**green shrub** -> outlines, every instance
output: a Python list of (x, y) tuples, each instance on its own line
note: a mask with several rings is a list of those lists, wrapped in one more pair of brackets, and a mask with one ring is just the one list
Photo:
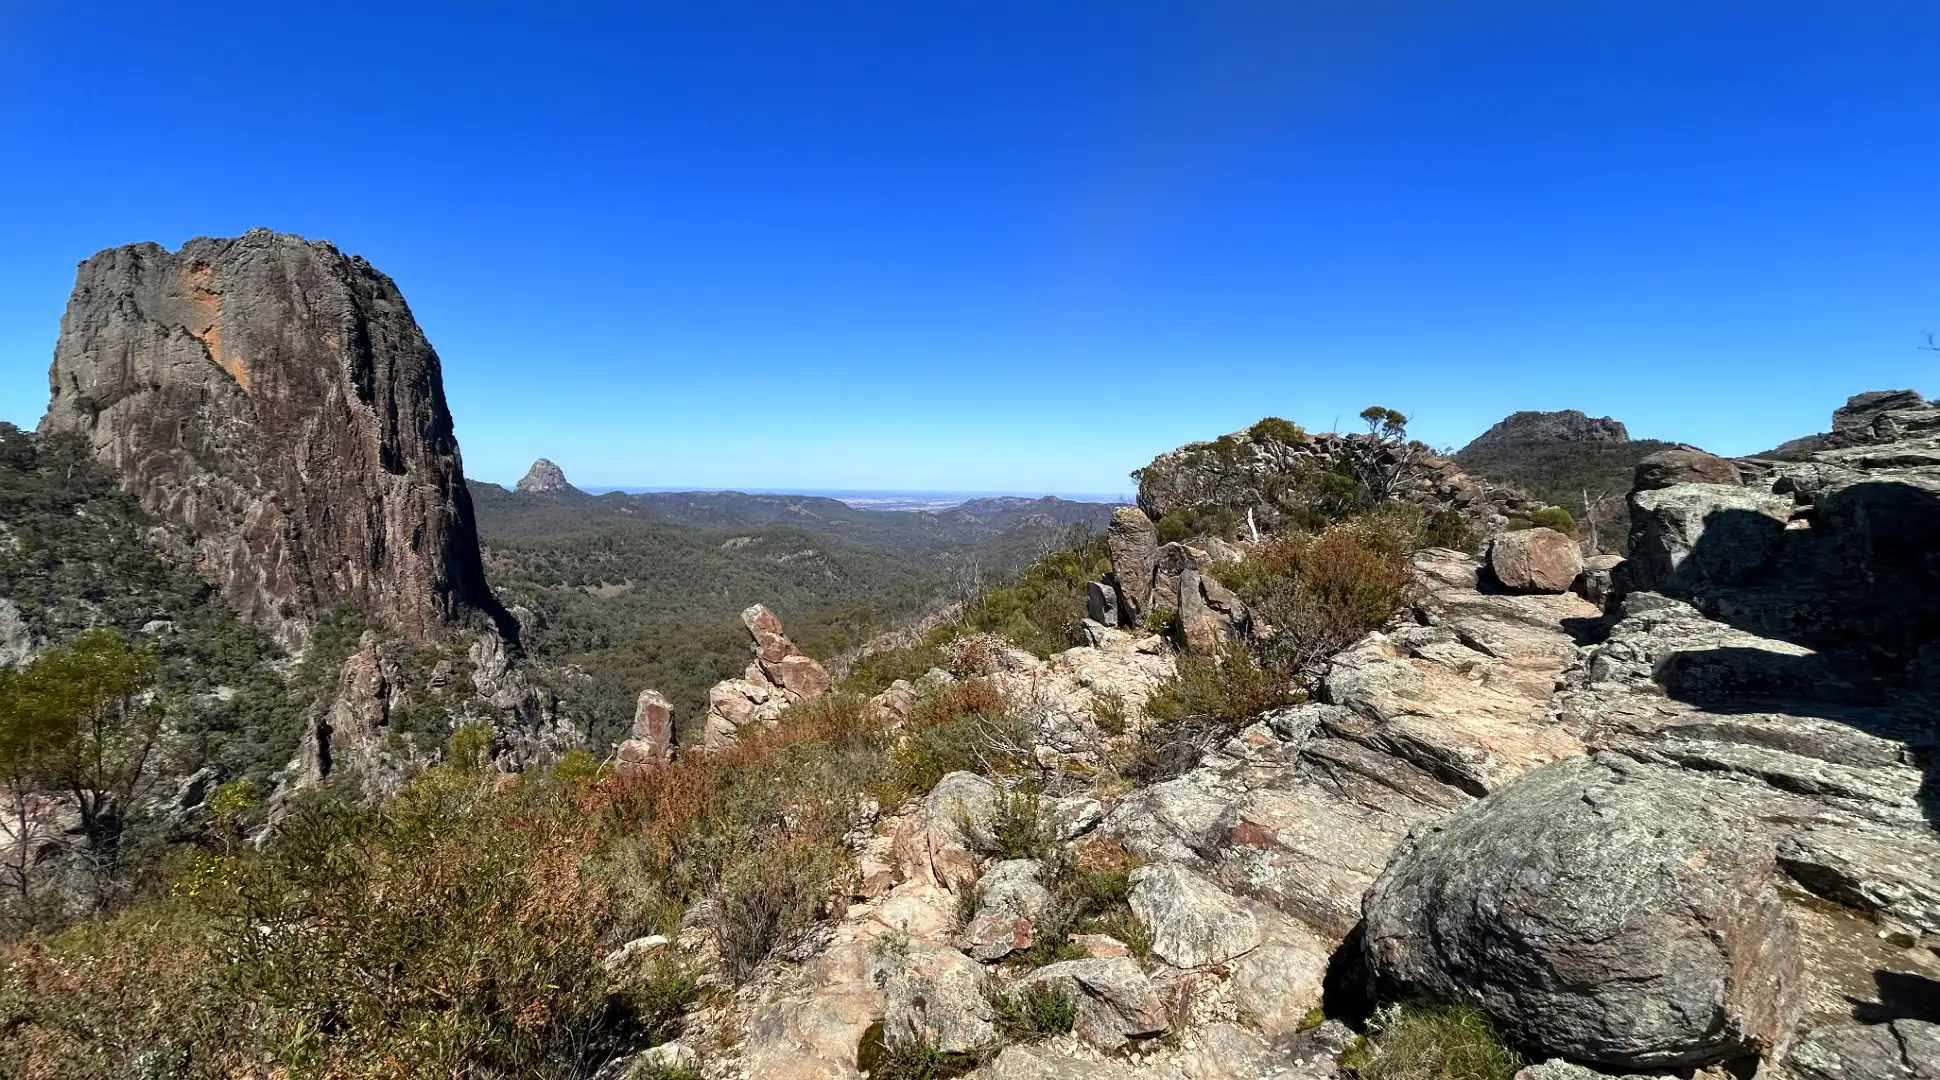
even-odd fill
[(1477, 537), (1460, 511), (1451, 507), (1442, 509), (1424, 519), (1419, 543), (1423, 547), (1438, 547), (1473, 553), (1477, 546)]
[(1528, 516), (1533, 526), (1547, 528), (1567, 535), (1573, 532), (1575, 525), (1574, 517), (1566, 509), (1551, 506), (1535, 511)]
[(1527, 1062), (1505, 1042), (1486, 1013), (1467, 1005), (1412, 1004), (1382, 1008), (1370, 1022), (1367, 1035), (1341, 1057), (1341, 1066), (1357, 1080), (1510, 1080)]
[(555, 782), (567, 785), (582, 785), (595, 779), (600, 773), (600, 762), (588, 751), (581, 748), (568, 749), (552, 767), (551, 774)]
[(1287, 444), (1297, 444), (1309, 441), (1308, 437), (1302, 428), (1293, 423), (1277, 417), (1268, 417), (1258, 421), (1247, 432), (1255, 441), (1262, 442), (1272, 441)]
[(1076, 1004), (1068, 994), (1054, 986), (1038, 984), (1011, 993), (994, 995), (991, 1001), (995, 1022), (1002, 1035), (1011, 1042), (1024, 1042), (1070, 1033), (1076, 1023), (1077, 1011)]
[(1085, 643), (1082, 626), (1087, 613), (1086, 585), (1111, 569), (1109, 552), (1102, 537), (1092, 537), (1075, 549), (1049, 554), (1032, 565), (1017, 584), (993, 590), (970, 602), (957, 626), (959, 632), (987, 632), (999, 634), (1014, 645), (1042, 657)]
[(822, 916), (832, 882), (843, 865), (844, 854), (831, 846), (780, 837), (758, 841), (758, 846), (727, 863), (715, 895), (715, 935), (726, 972), (733, 983), (743, 983), (774, 948)]
[(1062, 961), (1084, 958), (1088, 953), (1071, 941), (1072, 933), (1104, 933), (1126, 944), (1135, 957), (1149, 957), (1149, 934), (1129, 907), (1131, 859), (1120, 850), (1106, 865), (1088, 864), (1066, 857), (1046, 860), (1045, 885), (1053, 901), (1033, 926), (1034, 942), (1030, 948), (1010, 955), (1009, 961), (1025, 968), (1035, 968)]
[(1147, 633), (1165, 635), (1171, 632), (1177, 619), (1177, 609), (1160, 606), (1147, 611), (1143, 620), (1143, 627)]
[(508, 785), (488, 785), (455, 768), (430, 768), (396, 797), (368, 806), (329, 792), (300, 796), (262, 851), (246, 845), (184, 857), (168, 893), (67, 932), (0, 945), (0, 1075), (78, 1077), (341, 1077), (458, 1076), (552, 1080), (588, 1076), (606, 1061), (672, 1035), (696, 991), (690, 975), (672, 967), (633, 977), (603, 973), (599, 960), (623, 940), (673, 929), (686, 905), (707, 900), (721, 953), (742, 974), (822, 913), (829, 886), (845, 869), (843, 840), (858, 798), (891, 790), (883, 732), (867, 724), (858, 698), (835, 694), (791, 710), (776, 726), (748, 733), (731, 747), (661, 770), (565, 784), (537, 769)]
[(1238, 532), (1242, 519), (1241, 515), (1229, 507), (1215, 503), (1165, 514), (1154, 523), (1159, 543), (1186, 542), (1198, 537), (1215, 536), (1230, 538)]
[(663, 958), (655, 958), (643, 974), (635, 976), (625, 991), (635, 1016), (640, 1037), (650, 1046), (663, 1044), (679, 1036), (683, 1018), (704, 996), (699, 974), (685, 963)]
[(1297, 674), (1351, 644), (1372, 630), (1380, 628), (1413, 598), (1418, 589), (1409, 555), (1420, 546), (1422, 522), (1417, 512), (1401, 509), (1368, 515), (1334, 525), (1314, 535), (1289, 534), (1270, 537), (1240, 560), (1217, 567), (1214, 573), (1277, 632), (1263, 651), (1268, 668)]
[(447, 760), (455, 768), (468, 771), (481, 771), (491, 767), (495, 736), (491, 726), (483, 723), (465, 724), (454, 730), (449, 739)]
[(997, 856), (1002, 859), (1041, 859), (1048, 856), (1054, 845), (1054, 838), (1043, 827), (1039, 812), (1040, 798), (1036, 783), (1027, 779), (1006, 790), (1000, 779), (992, 778), (997, 787), (992, 825), (992, 833)]
[(1087, 707), (1090, 715), (1101, 731), (1108, 736), (1123, 735), (1128, 727), (1129, 711), (1123, 694), (1117, 691), (1094, 689)]

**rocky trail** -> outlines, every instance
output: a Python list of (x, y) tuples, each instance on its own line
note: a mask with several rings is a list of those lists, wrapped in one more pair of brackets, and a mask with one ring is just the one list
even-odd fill
[[(1837, 621), (1855, 583), (1787, 569), (1849, 557), (1856, 527), (1889, 527), (1882, 513), (1841, 518), (1825, 479), (1843, 468), (1845, 486), (1926, 483), (1925, 453), (1902, 441), (1889, 452), (1731, 466), (1686, 455), (1641, 469), (1665, 484), (1634, 494), (1639, 541), (1629, 564), (1593, 560), (1572, 591), (1510, 593), (1500, 582), (1518, 575), (1513, 543), (1490, 561), (1439, 548), (1415, 556), (1420, 596), (1395, 623), (1330, 660), (1316, 700), (1263, 714), (1181, 776), (1139, 789), (1071, 782), (1037, 807), (1060, 852), (1049, 860), (999, 859), (992, 824), (1006, 796), (980, 776), (953, 773), (921, 803), (863, 824), (855, 838), (861, 868), (847, 914), (698, 1023), (710, 1076), (834, 1080), (864, 1075), (870, 1038), (923, 1039), (950, 1053), (998, 1043), (991, 1000), (1041, 983), (1062, 987), (1078, 1004), (1074, 1033), (1003, 1049), (976, 1076), (1206, 1078), (1335, 1074), (1349, 1028), (1371, 1001), (1423, 997), (1481, 1005), (1552, 1074), (1585, 1065), (1620, 1073), (1679, 1073), (1749, 1060), (1770, 1075), (1842, 1080), (1934, 1075), (1940, 1016), (1940, 833), (1936, 832), (1934, 704), (1918, 677), (1886, 677), (1851, 654), (1757, 633), (1803, 608), (1819, 620), (1789, 638), (1809, 640)], [(1085, 763), (1084, 700), (1100, 687), (1140, 700), (1171, 668), (1170, 658), (1135, 634), (1092, 623), (1093, 644), (1044, 662), (1013, 652), (992, 679), (1072, 729), (1039, 757)], [(1052, 863), (1119, 848), (1132, 859), (1130, 906), (1148, 940), (1142, 957), (1108, 936), (1078, 935), (1086, 957), (1029, 970), (1014, 961), (1047, 911)], [(1800, 475), (1819, 479), (1816, 504), (1797, 500)], [(1734, 531), (1747, 512), (1779, 527)]]

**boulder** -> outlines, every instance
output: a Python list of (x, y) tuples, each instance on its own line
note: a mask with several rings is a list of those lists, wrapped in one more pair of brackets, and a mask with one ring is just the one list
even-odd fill
[(1117, 627), (1121, 625), (1117, 589), (1110, 584), (1102, 582), (1088, 582), (1086, 586), (1087, 608), (1087, 618), (1106, 627)]
[(1232, 983), (1234, 1002), (1250, 1016), (1255, 1027), (1269, 1038), (1280, 1039), (1300, 1031), (1310, 1011), (1321, 1004), (1324, 978), (1331, 953), (1316, 939), (1309, 938), (1296, 942), (1270, 942), (1243, 956), (1234, 966)]
[(623, 774), (673, 762), (674, 750), (674, 725), (671, 702), (657, 691), (649, 689), (642, 692), (638, 699), (630, 738), (620, 744), (617, 754), (616, 769)]
[(1152, 953), (1175, 967), (1194, 968), (1223, 963), (1259, 947), (1264, 935), (1256, 917), (1229, 894), (1197, 874), (1176, 865), (1143, 866), (1132, 873), (1131, 909), (1151, 933)]
[(1019, 992), (1035, 986), (1052, 986), (1078, 1005), (1074, 1033), (1096, 1048), (1109, 1051), (1123, 1047), (1130, 1039), (1159, 1035), (1168, 1029), (1167, 1011), (1137, 962), (1127, 957), (1064, 960), (1038, 969), (1015, 984)]
[(954, 948), (914, 948), (890, 967), (885, 982), (884, 1038), (892, 1047), (924, 1042), (944, 1053), (970, 1053), (989, 1046), (998, 1039), (987, 994), (988, 976), (982, 966)]
[(1599, 554), (1585, 557), (1583, 570), (1575, 588), (1586, 600), (1601, 607), (1614, 595), (1618, 569), (1626, 561), (1622, 555)]
[(1940, 1024), (1911, 1019), (1902, 1019), (1871, 1025), (1836, 1024), (1823, 1027), (1800, 1039), (1791, 1052), (1787, 1062), (1793, 1072), (1806, 1080), (1940, 1080)]
[(1540, 1052), (1613, 1069), (1677, 1069), (1761, 1053), (1783, 1044), (1800, 1008), (1801, 951), (1795, 927), (1773, 884), (1774, 854), (1769, 840), (1727, 801), (1708, 798), (1703, 780), (1604, 753), (1546, 765), (1403, 843), (1364, 899), (1365, 955), (1382, 993), (1475, 1003), (1488, 1011), (1517, 1043)]
[(1115, 511), (1107, 530), (1107, 545), (1117, 586), (1124, 600), (1119, 626), (1137, 626), (1147, 612), (1159, 550), (1156, 528), (1144, 512), (1134, 507), (1121, 507)]
[(1049, 911), (1052, 901), (1050, 893), (1041, 882), (1043, 863), (1030, 859), (1003, 860), (991, 866), (977, 882), (978, 911), (958, 937), (956, 945), (979, 960), (994, 961), (1014, 951), (1029, 948), (1034, 939), (1035, 925)]
[(1639, 462), (1634, 472), (1633, 491), (1657, 490), (1686, 483), (1739, 486), (1743, 483), (1738, 465), (1729, 460), (1688, 446), (1679, 446), (1648, 455)]
[(1251, 614), (1239, 597), (1201, 569), (1188, 568), (1181, 571), (1176, 589), (1179, 601), (1178, 614), (1180, 631), (1189, 652), (1201, 655), (1217, 654), (1229, 644), (1246, 639), (1251, 625)]
[(1839, 445), (1859, 445), (1886, 442), (1905, 437), (1909, 433), (1894, 414), (1929, 412), (1929, 404), (1919, 392), (1912, 390), (1865, 391), (1850, 397), (1845, 405), (1835, 410), (1832, 416), (1832, 440)]
[(958, 894), (976, 883), (981, 862), (979, 852), (991, 845), (996, 802), (995, 787), (986, 779), (965, 771), (946, 775), (936, 786), (919, 809), (900, 824), (893, 838), (893, 854), (907, 879), (931, 881)]
[(1655, 490), (1634, 492), (1630, 497), (1631, 522), (1630, 553), (1625, 572), (1628, 588), (1673, 593), (1737, 583), (1768, 562), (1781, 545), (1792, 509), (1791, 499), (1741, 488), (1686, 483)]
[(953, 941), (954, 946), (979, 961), (991, 962), (1001, 959), (1013, 952), (1030, 948), (1034, 940), (1034, 928), (1030, 919), (999, 911), (994, 913), (977, 915), (966, 924)]
[(1052, 901), (1050, 893), (1042, 883), (1044, 867), (1040, 861), (1032, 859), (1011, 859), (995, 863), (982, 875), (977, 888), (981, 913), (1005, 912), (1034, 921), (1042, 918), (1050, 908)]
[(1568, 591), (1584, 568), (1580, 548), (1570, 537), (1551, 529), (1539, 527), (1499, 534), (1490, 544), (1489, 567), (1498, 582), (1513, 592), (1556, 594)]

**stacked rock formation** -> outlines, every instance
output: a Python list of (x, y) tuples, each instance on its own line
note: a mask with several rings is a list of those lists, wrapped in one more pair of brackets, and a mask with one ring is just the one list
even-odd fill
[(754, 723), (773, 723), (788, 705), (822, 696), (829, 687), (829, 676), (823, 667), (784, 636), (779, 618), (759, 603), (743, 611), (740, 618), (754, 639), (755, 659), (740, 678), (721, 681), (709, 690), (709, 708), (704, 731), (704, 746), (710, 750), (732, 744), (740, 730)]
[(101, 252), (81, 265), (50, 372), (51, 400), (41, 431), (80, 433), (149, 511), (186, 527), (195, 538), (194, 560), (238, 608), (289, 641), (301, 640), (308, 619), (344, 604), (357, 604), (406, 637), (422, 640), (460, 622), (490, 623), (515, 634), (485, 582), (473, 516), (436, 356), (393, 281), (362, 260), (323, 243), (257, 229), (238, 239), (193, 239), (176, 253), (145, 243)]
[(1214, 565), (1235, 555), (1230, 546), (1214, 538), (1192, 547), (1178, 542), (1159, 544), (1155, 525), (1142, 510), (1127, 506), (1116, 511), (1106, 535), (1113, 568), (1111, 581), (1092, 584), (1089, 589), (1090, 618), (1105, 625), (1135, 629), (1163, 623), (1176, 630), (1182, 645), (1196, 653), (1214, 653), (1229, 642), (1244, 640), (1251, 631), (1251, 616), (1243, 602), (1209, 573)]

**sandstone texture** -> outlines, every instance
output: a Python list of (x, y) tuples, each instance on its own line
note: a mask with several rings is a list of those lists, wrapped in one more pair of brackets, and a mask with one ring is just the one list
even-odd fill
[(236, 239), (194, 239), (174, 253), (148, 243), (103, 251), (81, 264), (50, 372), (51, 399), (41, 431), (79, 433), (149, 511), (184, 527), (194, 538), (194, 561), (240, 610), (289, 641), (302, 641), (310, 618), (345, 604), (356, 604), (408, 639), (433, 638), (455, 624), (473, 623), (517, 634), (485, 583), (471, 506), (436, 355), (393, 281), (361, 259), (327, 244), (258, 229)]

